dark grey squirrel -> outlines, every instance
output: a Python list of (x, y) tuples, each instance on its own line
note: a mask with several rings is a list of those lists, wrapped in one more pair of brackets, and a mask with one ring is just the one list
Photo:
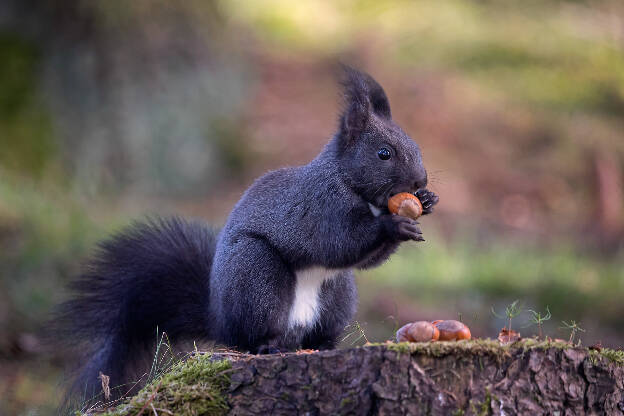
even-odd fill
[(343, 84), (345, 101), (337, 132), (316, 158), (305, 166), (285, 168), (270, 172), (255, 181), (235, 206), (221, 231), (197, 221), (186, 221), (179, 218), (153, 218), (133, 224), (99, 245), (99, 249), (80, 278), (71, 285), (75, 296), (60, 307), (56, 320), (60, 325), (59, 338), (73, 342), (85, 352), (85, 359), (74, 384), (75, 391), (92, 393), (99, 390), (98, 372), (109, 376), (111, 387), (130, 381), (129, 369), (146, 351), (153, 351), (157, 330), (164, 332), (172, 342), (210, 340), (242, 351), (269, 353), (299, 348), (326, 349), (335, 347), (340, 334), (350, 322), (356, 310), (357, 296), (352, 270), (374, 267), (385, 261), (404, 240), (424, 241), (417, 221), (389, 213), (386, 206), (389, 196), (401, 192), (415, 192), (423, 204), (423, 214), (429, 214), (439, 198), (426, 189), (427, 177), (418, 145), (392, 120), (389, 102), (382, 88), (371, 76), (345, 67)]

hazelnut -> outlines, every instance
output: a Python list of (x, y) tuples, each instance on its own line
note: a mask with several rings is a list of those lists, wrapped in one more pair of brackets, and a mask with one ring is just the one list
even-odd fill
[(440, 333), (436, 327), (427, 321), (416, 321), (418, 322), (409, 323), (400, 328), (397, 332), (397, 342), (425, 342), (438, 340)]
[(449, 341), (467, 339), (471, 339), (471, 333), (469, 329), (466, 325), (461, 322), (454, 320), (438, 320), (431, 323), (439, 330), (440, 335), (439, 336), (439, 341)]
[(388, 208), (391, 213), (415, 219), (422, 215), (423, 209), (421, 202), (416, 196), (410, 193), (404, 192), (405, 193), (400, 193), (393, 196), (388, 200)]

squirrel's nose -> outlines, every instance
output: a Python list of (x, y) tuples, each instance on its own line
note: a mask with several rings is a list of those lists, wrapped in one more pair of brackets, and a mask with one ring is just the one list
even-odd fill
[(414, 187), (416, 190), (425, 188), (427, 184), (428, 181), (426, 172), (425, 172), (415, 181), (414, 186)]

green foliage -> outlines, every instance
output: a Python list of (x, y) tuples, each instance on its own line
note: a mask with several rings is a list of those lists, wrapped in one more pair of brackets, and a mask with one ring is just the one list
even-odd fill
[(569, 343), (572, 344), (574, 340), (574, 337), (577, 332), (585, 332), (585, 330), (580, 327), (579, 323), (578, 323), (572, 319), (569, 323), (565, 321), (562, 321), (563, 327), (560, 328), (565, 329), (566, 329), (570, 330), (570, 334)]
[(540, 339), (541, 339), (543, 335), (542, 328), (543, 323), (551, 319), (551, 314), (548, 306), (546, 306), (546, 312), (543, 317), (541, 313), (533, 310), (527, 310), (531, 313), (531, 317), (529, 322), (538, 326), (539, 335), (538, 333), (538, 335)]
[(23, 175), (40, 178), (51, 161), (55, 158), (56, 147), (53, 137), (50, 117), (39, 97), (39, 65), (40, 61), (39, 52), (35, 45), (12, 33), (0, 32), (0, 100), (0, 166)]
[(134, 416), (140, 414), (151, 414), (151, 408), (164, 414), (187, 415), (221, 415), (227, 413), (228, 407), (224, 394), (230, 383), (229, 372), (232, 363), (227, 360), (216, 360), (209, 354), (198, 354), (174, 365), (169, 371), (157, 378), (144, 388), (135, 396), (115, 408), (106, 411), (101, 415), (114, 416)]
[(0, 315), (0, 330), (5, 329), (4, 325), (14, 325), (19, 323), (19, 330), (32, 330), (49, 317), (51, 306), (60, 300), (64, 283), (78, 272), (79, 261), (84, 258), (87, 250), (100, 233), (99, 227), (91, 220), (84, 207), (57, 190), (39, 188), (27, 181), (0, 174), (0, 301), (9, 306), (9, 317), (13, 315), (14, 321), (5, 322)]
[[(512, 330), (511, 326), (513, 318), (517, 316), (524, 311), (521, 305), (519, 305), (519, 300), (515, 300), (510, 304), (506, 306), (505, 311), (505, 316), (508, 320), (508, 330), (510, 331)], [(493, 315), (499, 318), (503, 318), (503, 316), (500, 316), (495, 312), (493, 307), (491, 307), (491, 311)]]

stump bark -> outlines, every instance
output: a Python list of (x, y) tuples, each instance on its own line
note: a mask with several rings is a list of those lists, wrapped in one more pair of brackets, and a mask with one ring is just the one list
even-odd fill
[(358, 415), (426, 415), (430, 414), (449, 415), (537, 415), (624, 414), (624, 369), (597, 353), (584, 349), (543, 343), (538, 345), (517, 344), (511, 347), (500, 347), (493, 341), (474, 342), (378, 345), (352, 349), (282, 355), (252, 356), (243, 355), (233, 359), (230, 385), (226, 396), (233, 415), (351, 414)]

